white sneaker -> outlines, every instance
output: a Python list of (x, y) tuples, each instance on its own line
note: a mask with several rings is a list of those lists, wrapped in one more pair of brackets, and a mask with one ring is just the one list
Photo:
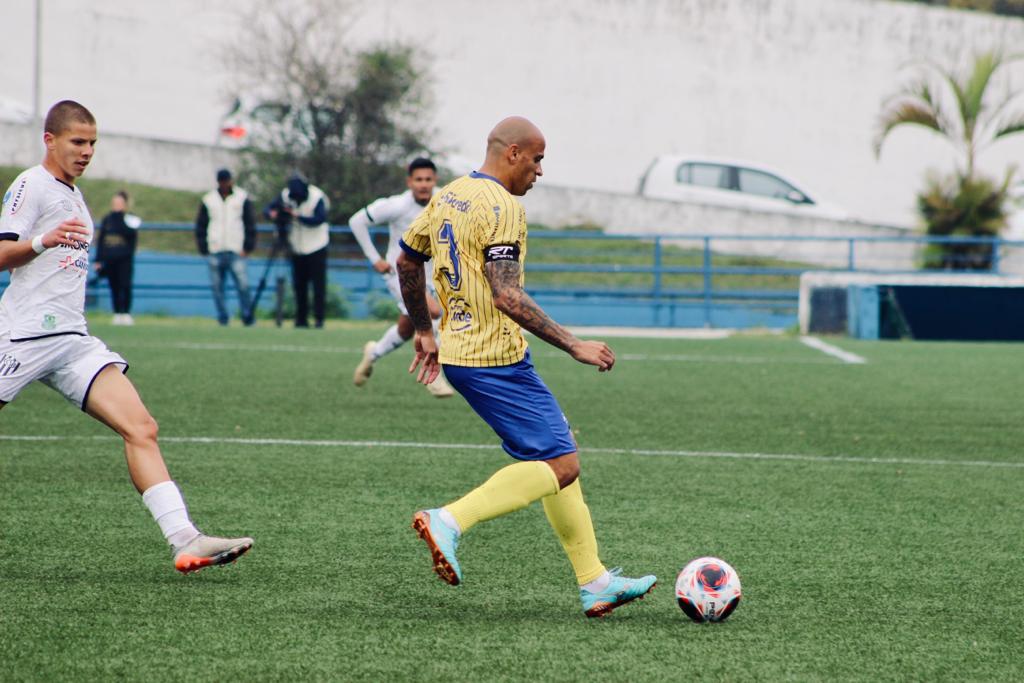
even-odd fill
[(220, 538), (200, 534), (191, 541), (182, 547), (174, 549), (174, 558), (175, 568), (182, 573), (187, 573), (199, 570), (206, 567), (220, 565), (232, 562), (249, 550), (253, 544), (253, 539), (248, 537), (234, 538)]
[(371, 375), (373, 370), (374, 356), (376, 345), (376, 341), (367, 341), (363, 348), (363, 355), (362, 359), (355, 369), (353, 376), (353, 381), (356, 386), (361, 386), (367, 382)]
[(121, 324), (127, 326), (133, 326), (134, 322), (133, 317), (129, 314), (122, 314), (122, 320)]
[(111, 322), (113, 326), (118, 326), (122, 325), (122, 314), (115, 313), (112, 318)]
[(435, 380), (429, 384), (426, 385), (428, 391), (436, 398), (444, 398), (453, 396), (455, 392), (448, 382), (444, 378), (440, 373)]

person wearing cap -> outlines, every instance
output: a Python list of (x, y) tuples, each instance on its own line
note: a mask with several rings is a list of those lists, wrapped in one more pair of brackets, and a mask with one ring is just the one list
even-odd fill
[(230, 318), (225, 300), (224, 287), (229, 273), (233, 277), (239, 296), (240, 318), (246, 326), (253, 325), (254, 319), (247, 273), (247, 255), (254, 249), (256, 240), (256, 226), (251, 202), (244, 190), (234, 187), (232, 174), (227, 168), (217, 171), (216, 178), (218, 187), (203, 196), (196, 219), (195, 232), (199, 253), (207, 257), (214, 301), (219, 324), (226, 327)]
[(326, 305), (327, 261), (329, 238), (329, 227), (327, 217), (329, 199), (321, 189), (311, 184), (300, 173), (295, 173), (288, 179), (287, 186), (264, 210), (264, 214), (279, 226), (286, 226), (288, 243), (290, 247), (295, 301), (295, 328), (309, 328), (309, 312), (308, 291), (311, 284), (313, 292), (313, 318), (317, 328), (323, 328)]

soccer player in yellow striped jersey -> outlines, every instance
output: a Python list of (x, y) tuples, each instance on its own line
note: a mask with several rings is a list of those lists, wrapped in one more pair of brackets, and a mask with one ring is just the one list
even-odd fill
[[(546, 142), (540, 130), (525, 118), (511, 117), (500, 121), (488, 136), (485, 162), (479, 171), (450, 183), (437, 194), (404, 234), (397, 266), (403, 298), (416, 330), (416, 355), (410, 369), (423, 384), (435, 380), (442, 364), (449, 382), (501, 438), (504, 450), (518, 462), (501, 469), (479, 487), (444, 507), (418, 511), (413, 518), (413, 527), (428, 546), (436, 573), (449, 584), (458, 585), (464, 580), (455, 553), (461, 538), (473, 525), (517, 510), (542, 499), (545, 512), (575, 571), (584, 613), (589, 617), (602, 616), (652, 590), (657, 577), (628, 578), (606, 569), (599, 557), (593, 525), (579, 482), (580, 465), (577, 447), (559, 405), (534, 368), (522, 328), (600, 371), (612, 370), (616, 356), (604, 342), (580, 340), (549, 317), (523, 289), (527, 233), (525, 212), (515, 197), (525, 194), (541, 174)], [(425, 262), (434, 259), (434, 283), (443, 308), (440, 357), (434, 337), (425, 292)]]

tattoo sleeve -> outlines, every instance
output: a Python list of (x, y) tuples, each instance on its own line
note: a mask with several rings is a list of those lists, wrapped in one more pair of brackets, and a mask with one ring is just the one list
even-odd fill
[(423, 264), (414, 261), (405, 257), (405, 254), (400, 254), (397, 263), (398, 276), (403, 300), (416, 330), (423, 331), (432, 329), (432, 323), (426, 298), (425, 270)]
[(520, 264), (515, 261), (493, 261), (485, 264), (485, 272), (490, 284), (496, 307), (534, 335), (560, 349), (570, 352), (576, 340), (571, 333), (548, 316), (543, 310), (520, 286)]

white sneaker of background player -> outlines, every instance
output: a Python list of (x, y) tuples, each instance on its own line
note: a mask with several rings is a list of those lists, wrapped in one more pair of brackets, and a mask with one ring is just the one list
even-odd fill
[(453, 389), (444, 378), (443, 375), (439, 375), (432, 383), (426, 385), (429, 392), (435, 397), (440, 398), (450, 397), (455, 394)]

